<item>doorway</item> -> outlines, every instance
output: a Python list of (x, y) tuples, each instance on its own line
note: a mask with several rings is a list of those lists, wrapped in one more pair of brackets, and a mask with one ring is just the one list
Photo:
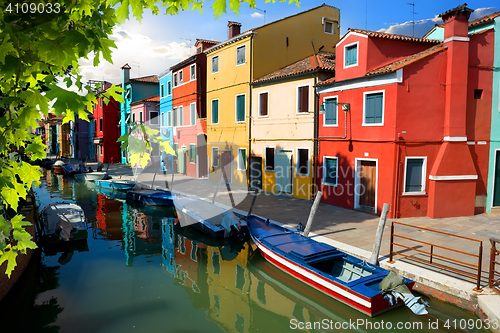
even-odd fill
[(262, 157), (259, 157), (255, 156), (250, 158), (250, 188), (253, 189), (262, 189)]
[(493, 181), (493, 198), (492, 207), (496, 207), (500, 206), (500, 150), (495, 150), (494, 170)]
[(355, 191), (354, 190), (355, 198), (355, 208), (368, 211), (369, 212), (377, 213), (376, 207), (377, 201), (377, 160), (367, 159), (360, 160), (356, 159), (356, 168)]

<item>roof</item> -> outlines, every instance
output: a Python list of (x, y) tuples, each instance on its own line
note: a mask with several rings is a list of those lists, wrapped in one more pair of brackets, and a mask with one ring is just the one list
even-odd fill
[(457, 11), (460, 12), (472, 12), (475, 10), (465, 7), (468, 5), (465, 3), (455, 8), (449, 10), (439, 15), (438, 16), (438, 17), (442, 17)]
[(232, 21), (228, 21), (228, 27), (235, 26), (241, 26), (242, 24), (238, 22)]
[(432, 43), (437, 44), (442, 42), (438, 40), (424, 38), (420, 38), (408, 36), (393, 34), (388, 33), (371, 31), (359, 29), (352, 28), (348, 28), (349, 32), (353, 32), (365, 35), (369, 37), (396, 40), (415, 42), (430, 43)]
[(319, 71), (326, 71), (335, 72), (335, 56), (333, 53), (323, 52), (318, 53), (298, 61), (292, 64), (262, 77), (253, 81), (253, 83), (260, 83), (270, 81), (287, 77), (290, 77), (310, 72)]
[(215, 45), (220, 43), (217, 41), (202, 39), (198, 39), (197, 37), (195, 45), (198, 43), (204, 43), (211, 44)]
[(132, 78), (128, 80), (131, 82), (140, 82), (155, 83), (159, 83), (157, 75), (149, 75), (151, 76), (147, 76), (138, 78)]
[(126, 64), (121, 67), (121, 69), (131, 69), (131, 68), (128, 64), (127, 62)]
[(441, 43), (430, 48), (402, 59), (400, 59), (391, 63), (374, 70), (368, 72), (364, 75), (367, 76), (386, 73), (395, 71), (413, 63), (414, 63), (431, 55), (446, 49), (446, 47)]
[(473, 21), (469, 22), (469, 27), (479, 25), (494, 20), (495, 18), (500, 16), (500, 11), (493, 13), (477, 19)]
[(170, 67), (170, 70), (173, 72), (177, 70), (194, 61), (200, 53), (198, 53), (189, 57), (174, 65)]
[(130, 104), (133, 105), (144, 103), (150, 102), (151, 103), (155, 103), (153, 102), (159, 103), (160, 101), (160, 96), (158, 95), (150, 97), (134, 102)]

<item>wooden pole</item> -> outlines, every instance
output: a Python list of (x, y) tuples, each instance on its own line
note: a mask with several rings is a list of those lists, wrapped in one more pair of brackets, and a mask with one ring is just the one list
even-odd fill
[(384, 203), (381, 215), (379, 221), (378, 229), (377, 230), (374, 244), (372, 254), (369, 260), (369, 263), (376, 265), (378, 265), (378, 260), (381, 244), (383, 233), (387, 218), (388, 213), (390, 206), (390, 204), (386, 203)]
[(323, 193), (322, 191), (318, 191), (316, 194), (315, 199), (311, 208), (310, 214), (308, 218), (308, 219), (303, 235), (307, 237), (310, 231), (314, 217), (316, 213), (316, 211)]
[(255, 188), (254, 193), (251, 205), (249, 210), (247, 216), (250, 215), (256, 199), (258, 192), (257, 188), (256, 190)]

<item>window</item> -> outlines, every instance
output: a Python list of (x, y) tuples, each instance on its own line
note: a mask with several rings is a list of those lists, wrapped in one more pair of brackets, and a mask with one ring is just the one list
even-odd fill
[(158, 125), (159, 123), (158, 112), (156, 111), (150, 111), (149, 114), (149, 120), (151, 125)]
[(171, 81), (168, 81), (167, 84), (167, 95), (171, 95), (172, 91), (172, 85)]
[(164, 97), (164, 84), (161, 84), (160, 89), (160, 93), (161, 97)]
[(192, 127), (195, 123), (196, 125), (196, 105), (195, 103), (191, 103), (190, 107), (191, 109), (189, 113), (190, 113), (190, 117), (191, 121), (189, 122), (191, 125)]
[(173, 76), (173, 84), (175, 88), (177, 85), (177, 74), (176, 72)]
[(99, 107), (103, 108), (102, 107), (102, 98), (103, 97), (99, 98)]
[(214, 56), (213, 58), (212, 56), (212, 71), (211, 69), (212, 74), (214, 73), (218, 73), (219, 69), (219, 58), (218, 56)]
[(179, 76), (179, 84), (182, 84), (183, 82), (183, 70), (181, 70), (178, 72)]
[(237, 95), (236, 98), (236, 122), (244, 122), (245, 120), (245, 94), (241, 94), (243, 95)]
[(384, 92), (377, 92), (375, 93), (364, 93), (365, 98), (364, 101), (364, 124), (383, 124), (383, 112)]
[(196, 78), (196, 65), (194, 64), (190, 66), (190, 78), (191, 80), (195, 80)]
[(178, 143), (174, 143), (174, 150), (177, 154), (179, 148), (178, 147)]
[(236, 58), (236, 63), (237, 67), (239, 65), (245, 64), (246, 60), (246, 46), (244, 45), (239, 47), (238, 47), (236, 51), (236, 55), (237, 59)]
[(309, 86), (300, 86), (302, 87), (298, 87), (297, 106), (298, 107), (297, 112), (302, 113), (303, 113), (309, 112)]
[(308, 175), (309, 173), (309, 149), (307, 148), (298, 148), (297, 151), (297, 156), (296, 169), (297, 167), (296, 173), (299, 175)]
[(245, 171), (246, 169), (246, 163), (247, 159), (246, 152), (247, 151), (246, 148), (242, 148), (238, 149), (238, 170)]
[(172, 126), (172, 111), (168, 111), (167, 114), (167, 126)]
[(219, 100), (217, 99), (213, 100), (212, 101), (212, 124), (217, 124), (218, 122), (218, 104)]
[(268, 116), (268, 92), (264, 92), (264, 93), (259, 94), (259, 116)]
[(202, 47), (200, 46), (201, 47), (197, 47), (197, 53), (201, 53), (202, 51)]
[(333, 22), (325, 20), (324, 23), (324, 32), (328, 34), (333, 34), (334, 32), (334, 27)]
[(179, 106), (179, 126), (183, 126), (183, 106)]
[(425, 194), (426, 165), (426, 157), (406, 157), (405, 178), (404, 191), (405, 193), (420, 194)]
[(132, 122), (135, 123), (136, 121), (135, 117), (135, 113), (133, 113), (132, 116)]
[(212, 166), (214, 167), (218, 167), (219, 165), (219, 148), (217, 147), (213, 147), (212, 150)]
[(102, 116), (99, 120), (99, 129), (101, 133), (103, 130), (103, 119)]
[(323, 184), (335, 186), (337, 185), (337, 170), (338, 166), (337, 163), (337, 157), (329, 157), (325, 156), (323, 160)]
[(177, 126), (177, 108), (174, 108), (173, 111), (173, 126)]
[(337, 97), (333, 98), (324, 99), (324, 104), (325, 112), (323, 120), (324, 126), (330, 126), (339, 124), (337, 122), (338, 110)]
[(127, 87), (125, 98), (130, 101), (131, 97), (131, 87)]
[(161, 126), (165, 126), (166, 122), (165, 121), (165, 114), (163, 111), (161, 114), (160, 120), (161, 118)]
[(265, 150), (265, 170), (270, 171), (274, 171), (275, 169), (275, 164), (274, 160), (275, 156), (275, 147), (266, 147)]
[(344, 47), (344, 68), (355, 66), (357, 66), (358, 62), (358, 44), (356, 41), (356, 43), (348, 45)]
[(482, 99), (483, 90), (481, 89), (475, 89), (474, 92), (474, 99)]
[(196, 145), (194, 144), (190, 144), (189, 147), (189, 159), (190, 163), (196, 163)]
[(139, 115), (139, 119), (140, 118), (139, 120), (141, 125), (143, 122), (143, 112), (141, 111)]

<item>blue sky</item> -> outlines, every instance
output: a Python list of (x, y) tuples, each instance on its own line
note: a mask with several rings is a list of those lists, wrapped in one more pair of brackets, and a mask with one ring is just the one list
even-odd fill
[[(146, 13), (141, 24), (136, 19), (129, 20), (115, 29), (113, 37), (118, 47), (113, 53), (113, 65), (105, 62), (95, 69), (90, 61), (81, 61), (81, 72), (86, 80), (104, 80), (116, 83), (121, 81), (120, 67), (126, 63), (132, 66), (131, 77), (137, 77), (161, 73), (190, 55), (190, 46), (193, 46), (197, 38), (223, 41), (227, 39), (227, 21), (236, 21), (242, 23), (242, 32), (321, 5), (325, 3), (340, 9), (341, 36), (345, 34), (348, 28), (357, 28), (412, 36), (413, 27), (411, 23), (413, 18), (411, 2), (415, 2), (415, 36), (420, 37), (428, 31), (437, 23), (443, 22), (436, 16), (463, 3), (463, 1), (451, 0), (393, 0), (385, 1), (363, 0), (337, 1), (313, 0), (302, 0), (300, 6), (286, 2), (267, 3), (263, 0), (257, 0), (257, 9), (250, 9), (246, 3), (241, 3), (241, 10), (238, 16), (230, 12), (215, 20), (211, 6), (213, 1), (205, 0), (204, 13), (186, 11), (174, 16), (160, 14), (156, 16)], [(468, 0), (468, 7), (475, 10), (470, 19), (481, 17), (500, 10), (500, 6), (497, 1)]]

